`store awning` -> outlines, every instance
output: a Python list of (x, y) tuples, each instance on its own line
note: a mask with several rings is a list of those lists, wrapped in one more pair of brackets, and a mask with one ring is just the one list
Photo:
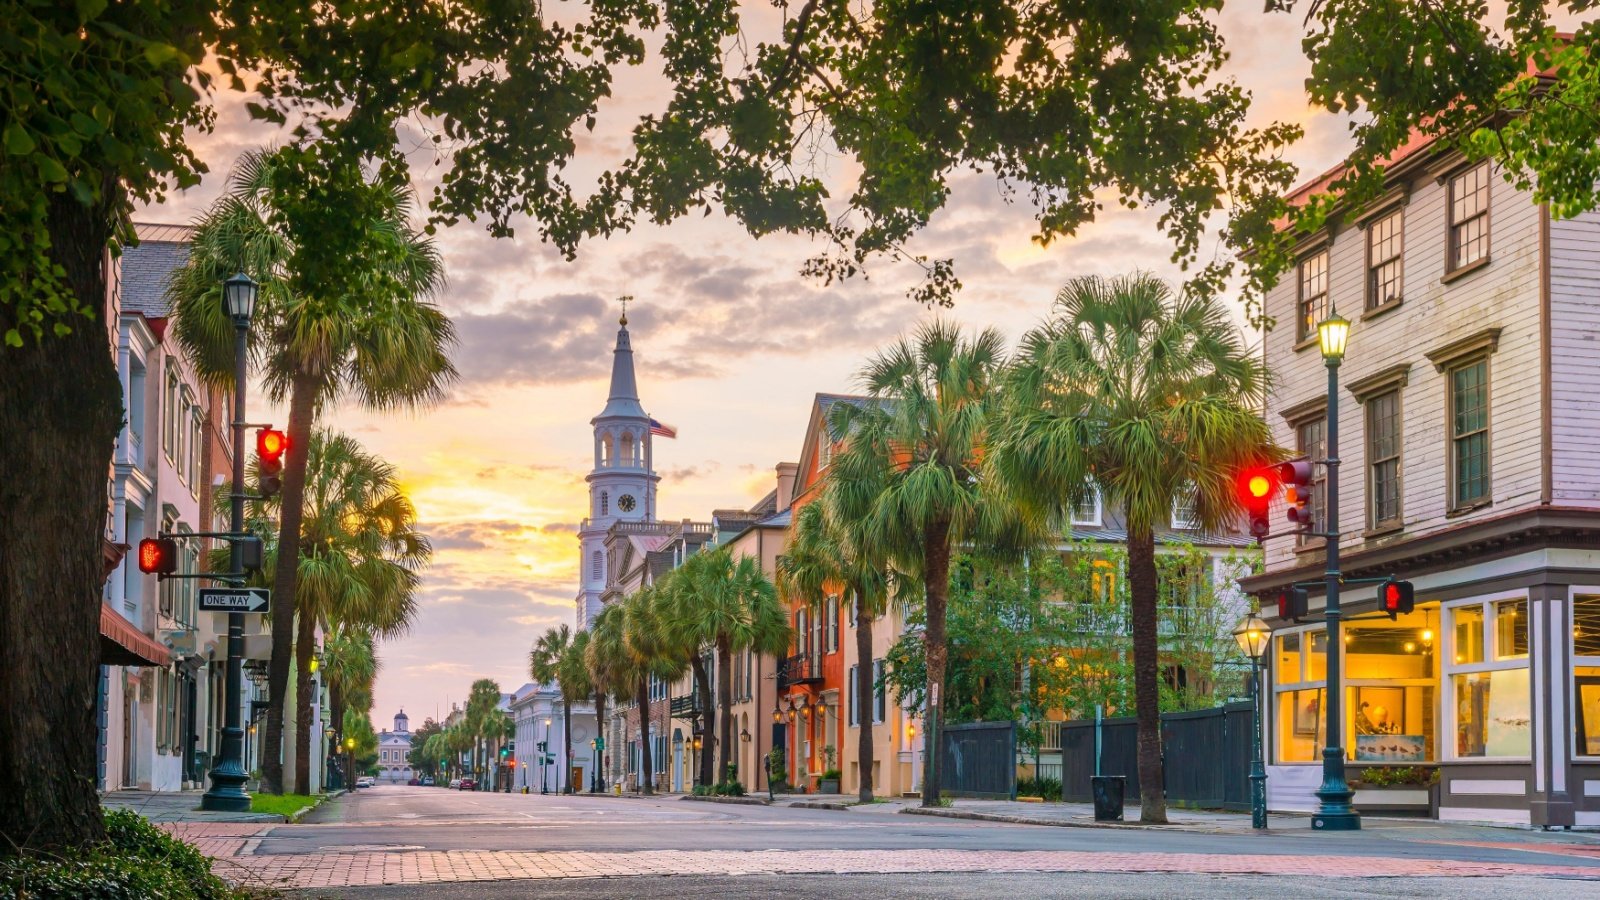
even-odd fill
[(101, 665), (147, 666), (168, 666), (171, 661), (171, 655), (167, 648), (141, 632), (130, 622), (119, 615), (105, 604), (100, 604)]

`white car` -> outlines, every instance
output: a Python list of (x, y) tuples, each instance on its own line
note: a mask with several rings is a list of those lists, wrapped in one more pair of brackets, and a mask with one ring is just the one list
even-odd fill
[(455, 790), (458, 789), (462, 780), (461, 778), (452, 778), (449, 783), (449, 789)]
[(358, 788), (369, 788), (374, 787), (376, 783), (376, 779), (371, 776), (361, 776), (356, 783)]

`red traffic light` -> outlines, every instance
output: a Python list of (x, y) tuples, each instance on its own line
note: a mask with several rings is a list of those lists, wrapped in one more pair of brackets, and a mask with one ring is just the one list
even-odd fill
[(1270, 506), (1279, 488), (1279, 483), (1276, 469), (1272, 467), (1251, 467), (1241, 471), (1238, 481), (1240, 499), (1249, 517), (1250, 534), (1259, 539), (1266, 537), (1270, 532)]
[(263, 428), (257, 432), (257, 452), (262, 462), (278, 462), (290, 447), (289, 440), (286, 434), (282, 431), (270, 428)]
[(140, 541), (138, 549), (138, 565), (141, 572), (148, 574), (169, 575), (177, 570), (177, 551), (176, 540), (169, 538), (147, 538)]

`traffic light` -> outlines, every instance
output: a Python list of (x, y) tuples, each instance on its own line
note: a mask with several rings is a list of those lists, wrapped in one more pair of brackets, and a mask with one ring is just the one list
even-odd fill
[(1259, 540), (1265, 538), (1270, 532), (1270, 509), (1271, 503), (1279, 488), (1278, 471), (1272, 467), (1251, 467), (1243, 470), (1239, 478), (1240, 496), (1248, 514), (1250, 534)]
[(1390, 578), (1380, 584), (1378, 595), (1380, 607), (1393, 620), (1399, 615), (1412, 613), (1414, 607), (1414, 592), (1412, 584), (1407, 581)]
[(1313, 526), (1314, 514), (1310, 506), (1313, 491), (1314, 465), (1308, 460), (1297, 460), (1280, 464), (1278, 468), (1279, 481), (1285, 486), (1285, 500), (1288, 520), (1302, 530), (1308, 530)]
[(176, 571), (178, 561), (177, 544), (173, 538), (147, 538), (140, 541), (138, 552), (138, 564), (141, 572), (161, 576), (171, 575)]
[(509, 755), (510, 751), (508, 747), (502, 747), (499, 754), (502, 759), (506, 759)]
[(1306, 616), (1308, 611), (1308, 598), (1306, 589), (1292, 586), (1280, 591), (1278, 599), (1278, 615), (1280, 619), (1291, 620), (1297, 620)]
[(284, 432), (271, 428), (263, 428), (257, 431), (257, 453), (258, 457), (259, 491), (263, 498), (274, 496), (281, 490), (282, 459), (289, 448), (289, 439)]

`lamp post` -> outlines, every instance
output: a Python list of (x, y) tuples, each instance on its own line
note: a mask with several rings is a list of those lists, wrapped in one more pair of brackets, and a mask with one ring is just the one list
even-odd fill
[(549, 792), (548, 787), (548, 777), (547, 773), (548, 767), (546, 763), (550, 753), (550, 730), (552, 723), (552, 719), (547, 717), (543, 721), (545, 732), (545, 740), (542, 747), (540, 760), (541, 764), (541, 794), (546, 796)]
[(356, 776), (354, 768), (354, 758), (353, 753), (356, 746), (356, 741), (354, 737), (347, 737), (344, 742), (346, 754), (347, 791), (353, 793), (356, 791)]
[(1324, 461), (1326, 477), (1325, 528), (1323, 534), (1326, 558), (1325, 617), (1327, 628), (1326, 730), (1327, 744), (1323, 751), (1323, 781), (1316, 793), (1320, 804), (1312, 819), (1313, 829), (1327, 831), (1360, 830), (1360, 815), (1350, 806), (1353, 793), (1346, 779), (1343, 743), (1342, 648), (1340, 597), (1341, 580), (1339, 523), (1338, 370), (1345, 353), (1351, 323), (1333, 311), (1317, 327), (1319, 347), (1327, 369), (1326, 457)]
[[(227, 658), (225, 680), (225, 717), (221, 746), (221, 761), (210, 773), (210, 787), (201, 799), (201, 809), (247, 813), (251, 806), (250, 796), (243, 788), (248, 777), (243, 764), (243, 733), (241, 709), (244, 612), (228, 612)], [(234, 373), (234, 406), (232, 420), (232, 487), (230, 499), (230, 533), (242, 537), (244, 530), (244, 475), (248, 332), (258, 293), (258, 284), (241, 272), (225, 280), (222, 291), (223, 309), (233, 324), (235, 335)], [(230, 574), (243, 577), (244, 544), (239, 540), (231, 540)]]
[(1267, 829), (1266, 784), (1262, 746), (1262, 716), (1260, 683), (1260, 661), (1265, 653), (1269, 640), (1269, 630), (1267, 624), (1255, 614), (1250, 614), (1232, 631), (1240, 649), (1251, 661), (1250, 691), (1254, 720), (1251, 769), (1249, 774), (1252, 818), (1252, 828)]

